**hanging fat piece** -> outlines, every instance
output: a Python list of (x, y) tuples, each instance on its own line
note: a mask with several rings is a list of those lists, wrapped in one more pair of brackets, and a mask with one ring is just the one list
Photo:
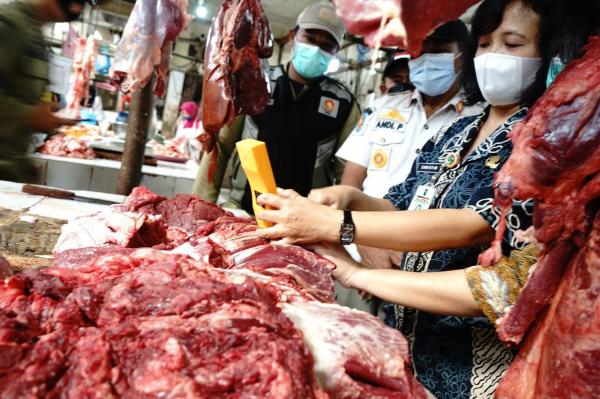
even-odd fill
[(273, 39), (269, 24), (259, 0), (224, 0), (219, 12), (212, 22), (206, 46), (204, 79), (202, 101), (202, 119), (205, 132), (199, 138), (207, 152), (213, 151), (209, 173), (209, 181), (211, 181), (217, 157), (216, 138), (219, 131), (223, 126), (231, 124), (237, 115), (257, 115), (264, 111), (268, 104), (270, 93), (268, 74), (263, 67), (264, 63), (263, 59), (269, 59), (273, 50)]
[(186, 28), (191, 17), (187, 14), (188, 0), (137, 0), (115, 53), (111, 75), (113, 82), (125, 92), (136, 92), (141, 90), (151, 78), (155, 70), (157, 75), (153, 92), (158, 96), (163, 96), (171, 57), (172, 44), (180, 33)]

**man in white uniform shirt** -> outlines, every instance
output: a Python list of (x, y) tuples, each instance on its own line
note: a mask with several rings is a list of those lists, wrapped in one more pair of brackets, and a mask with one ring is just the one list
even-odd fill
[(411, 83), (417, 88), (413, 92), (395, 90), (375, 101), (371, 113), (362, 120), (335, 155), (347, 162), (345, 168), (341, 183), (358, 187), (371, 196), (382, 197), (388, 192), (389, 187), (404, 181), (421, 149), (428, 140), (443, 127), (452, 123), (461, 117), (479, 114), (483, 109), (482, 104), (466, 105), (461, 89), (459, 74), (462, 67), (460, 56), (469, 39), (468, 31), (463, 22), (456, 20), (440, 26), (424, 42), (421, 56), (409, 62)]
[[(481, 104), (467, 105), (461, 90), (460, 72), (462, 68), (461, 54), (471, 38), (463, 21), (455, 20), (438, 27), (424, 42), (421, 55), (409, 62), (410, 82), (416, 89), (412, 91), (403, 91), (392, 88), (388, 94), (375, 101), (370, 114), (363, 119), (335, 155), (347, 162), (340, 184), (353, 185), (373, 197), (383, 197), (390, 187), (404, 181), (410, 172), (413, 163), (428, 140), (441, 129), (462, 117), (478, 114), (484, 109)], [(362, 257), (362, 263), (374, 268), (390, 268), (400, 262), (401, 254), (396, 252), (360, 246), (357, 254), (349, 251), (355, 258)], [(338, 303), (364, 310), (366, 305), (359, 297), (356, 291), (338, 287)], [(371, 311), (376, 314), (378, 307), (376, 299), (370, 306)]]

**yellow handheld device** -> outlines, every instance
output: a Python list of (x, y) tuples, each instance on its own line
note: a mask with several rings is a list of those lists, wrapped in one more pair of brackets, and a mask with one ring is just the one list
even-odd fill
[[(262, 193), (276, 193), (276, 185), (265, 143), (261, 141), (250, 139), (239, 141), (236, 145), (237, 150), (242, 167), (248, 179), (252, 195), (252, 202), (255, 215), (258, 215), (264, 208), (257, 204), (256, 199)], [(266, 222), (256, 217), (258, 227), (270, 227), (273, 223)]]

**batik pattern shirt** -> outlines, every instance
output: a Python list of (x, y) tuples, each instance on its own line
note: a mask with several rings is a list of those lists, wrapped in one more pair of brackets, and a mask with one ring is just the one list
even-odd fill
[[(414, 368), (418, 379), (439, 399), (449, 398), (490, 397), (512, 358), (513, 354), (498, 340), (493, 326), (485, 317), (470, 318), (466, 317), (440, 316), (397, 305), (388, 305), (386, 312), (386, 323), (401, 330), (408, 339), (411, 346)], [(418, 186), (434, 183), (435, 195), (430, 208), (447, 209), (474, 209), (494, 230), (499, 224), (500, 212), (493, 204), (493, 177), (510, 155), (512, 147), (508, 134), (526, 115), (527, 109), (521, 109), (513, 115), (465, 158), (453, 167), (446, 166), (447, 156), (459, 154), (475, 139), (488, 113), (489, 108), (480, 115), (462, 118), (432, 138), (413, 165), (410, 175), (404, 183), (391, 188), (385, 198), (389, 200), (400, 210), (407, 210)], [(482, 247), (474, 247), (425, 252), (409, 252), (405, 254), (401, 268), (406, 271), (421, 272), (430, 272), (460, 269), (477, 264), (477, 256), (483, 251)], [(507, 217), (508, 227), (503, 246), (505, 256), (513, 249), (523, 248), (526, 243), (520, 243), (514, 233), (531, 225), (532, 202), (515, 202), (512, 211)]]

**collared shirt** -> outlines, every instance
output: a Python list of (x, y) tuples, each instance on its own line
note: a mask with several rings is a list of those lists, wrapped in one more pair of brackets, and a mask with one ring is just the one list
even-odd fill
[[(400, 329), (407, 337), (411, 344), (415, 370), (418, 378), (437, 398), (491, 397), (502, 374), (512, 359), (512, 355), (498, 339), (493, 325), (485, 318), (440, 316), (395, 305), (386, 308), (386, 323)], [(448, 209), (472, 208), (495, 230), (501, 214), (493, 205), (493, 174), (500, 169), (511, 153), (512, 147), (508, 134), (516, 124), (525, 117), (527, 110), (521, 108), (464, 159), (452, 168), (444, 165), (450, 155), (459, 153), (476, 137), (489, 110), (477, 116), (461, 118), (444, 132), (427, 143), (405, 182), (391, 188), (386, 197), (400, 210), (407, 210), (418, 186), (430, 183), (434, 175), (435, 196), (431, 208)], [(401, 268), (407, 271), (419, 272), (457, 270), (476, 264), (478, 255), (483, 249), (475, 247), (405, 254)], [(508, 227), (503, 246), (504, 254), (508, 255), (510, 250), (524, 247), (525, 243), (518, 242), (514, 232), (530, 227), (533, 205), (531, 201), (514, 203), (512, 211), (507, 217)]]
[(465, 106), (463, 96), (460, 92), (427, 119), (421, 94), (417, 89), (412, 92), (403, 92), (386, 95), (376, 101), (369, 115), (364, 115), (362, 120), (336, 154), (340, 158), (357, 164), (367, 168), (367, 175), (363, 183), (363, 191), (368, 195), (380, 198), (385, 195), (390, 187), (403, 181), (408, 175), (413, 162), (429, 139), (444, 127), (455, 121), (460, 117), (479, 114), (483, 109), (480, 104)]

